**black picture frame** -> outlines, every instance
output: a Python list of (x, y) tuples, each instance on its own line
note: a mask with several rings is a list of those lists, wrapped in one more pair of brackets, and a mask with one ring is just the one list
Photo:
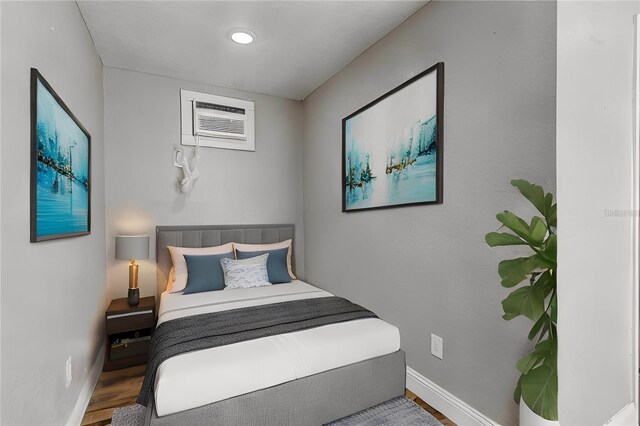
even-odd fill
[[(342, 172), (340, 178), (342, 189), (342, 212), (347, 213), (351, 212), (429, 204), (443, 204), (444, 80), (444, 62), (439, 62), (342, 119)], [(435, 112), (434, 116), (420, 117), (418, 121), (394, 123), (379, 111), (392, 111), (389, 116), (411, 104), (428, 105), (423, 111)], [(383, 135), (367, 128), (394, 129), (390, 131), (404, 131), (401, 136), (380, 141)], [(403, 180), (410, 179), (413, 183), (413, 191), (401, 190), (390, 180), (401, 177), (404, 172)], [(383, 165), (376, 164), (372, 168), (370, 163), (381, 160), (375, 156), (383, 150), (383, 146), (386, 150), (386, 157)], [(353, 129), (357, 124), (359, 133), (366, 141), (358, 140)], [(413, 84), (421, 88), (411, 93)], [(394, 202), (381, 203), (383, 197)], [(419, 158), (434, 154), (435, 158)], [(418, 167), (421, 171), (408, 174)], [(413, 117), (422, 112), (412, 111)], [(411, 136), (406, 137), (407, 125)], [(401, 98), (411, 102), (400, 103)], [(408, 139), (409, 149), (404, 149)], [(415, 146), (412, 139), (419, 139)], [(406, 187), (407, 183), (397, 183)], [(421, 100), (420, 96), (430, 98)], [(372, 137), (368, 141), (367, 134)]]
[[(89, 133), (47, 81), (36, 68), (31, 68), (30, 80), (31, 86), (30, 101), (31, 105), (30, 130), (31, 147), (30, 166), (30, 239), (32, 243), (91, 234), (91, 137)], [(74, 147), (76, 152), (75, 163), (73, 155)], [(38, 99), (42, 97), (39, 111)]]

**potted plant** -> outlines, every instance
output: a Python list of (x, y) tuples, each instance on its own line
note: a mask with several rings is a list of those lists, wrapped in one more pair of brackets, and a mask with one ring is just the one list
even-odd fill
[[(489, 232), (484, 239), (490, 247), (520, 245), (529, 247), (532, 252), (530, 256), (504, 260), (499, 263), (498, 269), (502, 286), (513, 290), (502, 302), (504, 320), (510, 320), (519, 316), (525, 316), (534, 323), (527, 338), (535, 342), (533, 350), (525, 355), (517, 362), (516, 367), (521, 374), (514, 393), (514, 399), (521, 407), (521, 424), (527, 423), (523, 417), (527, 407), (534, 413), (548, 421), (557, 421), (558, 417), (557, 393), (558, 389), (557, 360), (557, 299), (556, 282), (557, 260), (557, 204), (553, 204), (553, 194), (544, 192), (542, 187), (523, 180), (512, 180), (511, 184), (536, 208), (540, 215), (534, 215), (528, 223), (508, 210), (497, 214), (497, 219), (509, 232)], [(533, 424), (544, 423), (541, 419)]]

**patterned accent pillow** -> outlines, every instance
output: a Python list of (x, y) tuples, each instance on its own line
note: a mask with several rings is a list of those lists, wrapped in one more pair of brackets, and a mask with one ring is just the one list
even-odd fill
[(267, 262), (269, 253), (247, 259), (237, 260), (226, 258), (219, 260), (224, 272), (225, 290), (266, 286), (272, 284), (268, 281)]

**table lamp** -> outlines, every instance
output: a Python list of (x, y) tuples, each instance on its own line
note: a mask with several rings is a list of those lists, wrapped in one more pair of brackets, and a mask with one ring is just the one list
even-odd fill
[(136, 263), (136, 259), (149, 259), (149, 235), (120, 235), (115, 237), (116, 241), (115, 256), (118, 260), (130, 260), (129, 271), (129, 279), (128, 300), (129, 306), (137, 306), (140, 300), (138, 284), (138, 269), (139, 265)]

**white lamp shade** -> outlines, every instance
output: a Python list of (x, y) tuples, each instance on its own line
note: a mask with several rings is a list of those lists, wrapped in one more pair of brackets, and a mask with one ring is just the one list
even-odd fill
[(143, 259), (149, 259), (149, 235), (137, 235), (135, 236), (115, 236), (116, 242), (115, 255), (116, 259), (124, 260)]

